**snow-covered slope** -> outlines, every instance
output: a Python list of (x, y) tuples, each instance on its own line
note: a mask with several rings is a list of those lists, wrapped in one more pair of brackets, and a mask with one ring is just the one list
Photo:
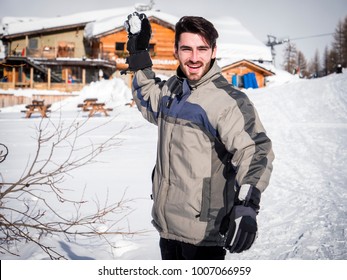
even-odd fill
[(260, 224), (260, 235), (254, 250), (244, 253), (242, 257), (256, 259), (347, 259), (347, 175), (346, 171), (347, 155), (347, 145), (345, 140), (347, 136), (347, 72), (342, 75), (334, 74), (324, 78), (313, 80), (298, 80), (278, 86), (256, 90), (249, 90), (248, 94), (255, 104), (269, 134), (272, 139), (276, 156), (271, 184), (263, 196), (263, 205), (259, 216)]
[[(258, 217), (259, 235), (254, 245), (249, 251), (235, 255), (228, 254), (226, 259), (347, 259), (347, 175), (346, 171), (347, 157), (347, 71), (342, 74), (334, 74), (327, 77), (314, 80), (302, 80), (279, 73), (269, 84), (267, 88), (246, 90), (247, 94), (254, 103), (266, 129), (273, 142), (275, 156), (273, 175), (269, 186), (263, 194), (260, 213)], [(75, 105), (85, 96), (92, 97), (92, 92), (99, 94), (102, 87), (105, 100), (112, 100), (114, 109), (111, 115), (118, 116), (87, 139), (92, 144), (111, 135), (126, 124), (137, 128), (121, 133), (122, 143), (118, 148), (103, 154), (97, 163), (83, 167), (66, 178), (66, 184), (73, 187), (73, 193), (79, 195), (86, 185), (85, 199), (91, 200), (104, 197), (109, 191), (109, 199), (116, 201), (126, 192), (126, 197), (134, 200), (131, 204), (132, 211), (123, 222), (123, 226), (132, 230), (149, 230), (146, 234), (123, 237), (118, 235), (110, 237), (110, 242), (117, 247), (112, 249), (101, 239), (80, 238), (68, 241), (64, 236), (47, 236), (41, 241), (51, 245), (71, 259), (160, 259), (157, 233), (151, 225), (151, 188), (150, 175), (155, 161), (157, 133), (156, 127), (144, 121), (137, 109), (126, 107), (123, 103), (131, 98), (130, 91), (123, 82), (109, 81), (101, 82), (83, 90), (81, 96), (65, 101), (63, 106), (56, 104), (49, 121), (55, 122), (63, 118), (67, 123), (76, 116), (82, 120), (87, 117), (82, 113), (78, 113)], [(0, 142), (7, 145), (10, 152), (6, 160), (0, 164), (1, 179), (10, 182), (16, 180), (21, 174), (34, 150), (35, 142), (32, 138), (36, 135), (33, 127), (40, 122), (40, 118), (24, 119), (23, 114), (10, 108), (0, 111)], [(0, 259), (43, 259), (48, 257), (34, 244), (21, 244), (18, 248), (19, 258), (5, 253)], [(90, 125), (103, 124), (111, 119), (101, 116), (90, 119)], [(54, 111), (61, 107), (62, 111)]]

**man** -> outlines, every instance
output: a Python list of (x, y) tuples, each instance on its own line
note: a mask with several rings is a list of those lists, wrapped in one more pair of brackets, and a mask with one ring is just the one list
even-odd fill
[(233, 88), (222, 75), (216, 61), (216, 41), (219, 35), (212, 23), (201, 17), (181, 17), (175, 28), (175, 56), (179, 62), (177, 74), (166, 81), (161, 81), (151, 69), (152, 63), (147, 50), (151, 34), (151, 27), (146, 15), (135, 13), (129, 16), (125, 24), (129, 39), (127, 45), (129, 70), (135, 72), (133, 83), (133, 97), (139, 109), (145, 118), (158, 126), (158, 142), (156, 167), (153, 173), (153, 224), (159, 232), (162, 259), (225, 259), (226, 249), (232, 253), (241, 252), (250, 248), (256, 237), (257, 229), (256, 216), (259, 210), (260, 195), (268, 185), (272, 168), (273, 154), (271, 144), (252, 104), (244, 93)]

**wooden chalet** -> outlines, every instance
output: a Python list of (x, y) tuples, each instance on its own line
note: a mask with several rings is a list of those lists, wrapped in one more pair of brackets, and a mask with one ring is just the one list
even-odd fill
[[(118, 70), (127, 70), (126, 58), (128, 54), (126, 49), (127, 35), (123, 23), (129, 13), (134, 12), (134, 7), (120, 15), (110, 17), (111, 27), (92, 36), (86, 36), (86, 27), (104, 23), (103, 18), (96, 20), (86, 20), (72, 24), (66, 24), (63, 19), (56, 19), (57, 23), (45, 28), (28, 28), (23, 31), (0, 35), (2, 41), (6, 46), (7, 51), (5, 59), (0, 62), (0, 84), (1, 88), (21, 87), (59, 89), (59, 84), (65, 84), (63, 91), (77, 90), (85, 84), (104, 78), (109, 78)], [(155, 70), (166, 72), (171, 72), (177, 68), (177, 62), (174, 56), (174, 24), (175, 18), (170, 22), (164, 20), (173, 16), (166, 15), (161, 19), (161, 12), (147, 11), (148, 17), (152, 25), (152, 37), (150, 43), (150, 51)]]
[[(171, 17), (169, 21), (166, 19), (168, 15), (159, 12), (151, 11), (147, 11), (146, 13), (152, 28), (152, 35), (149, 46), (149, 49), (153, 64), (153, 69), (165, 73), (169, 72), (170, 75), (178, 66), (178, 62), (174, 56), (174, 32), (175, 24), (178, 19)], [(127, 69), (126, 58), (129, 55), (126, 49), (127, 33), (123, 25), (125, 17), (111, 19), (116, 23), (113, 29), (106, 29), (96, 34), (87, 37), (91, 47), (92, 58), (99, 56), (108, 61), (115, 61), (117, 66), (117, 70), (123, 70)], [(89, 24), (97, 26), (100, 23), (96, 22)]]
[[(0, 36), (6, 50), (5, 58), (0, 63), (0, 87), (5, 88), (25, 87), (71, 91), (78, 90), (86, 84), (103, 78), (107, 79), (115, 75), (119, 76), (119, 71), (127, 69), (126, 58), (128, 54), (126, 48), (127, 34), (123, 25), (127, 15), (134, 11), (134, 7), (119, 8), (119, 9), (96, 11), (49, 19), (34, 19), (30, 22), (20, 21), (10, 24)], [(174, 28), (178, 18), (158, 11), (150, 10), (138, 10), (147, 14), (152, 27), (152, 37), (150, 41), (150, 52), (153, 63), (153, 69), (160, 74), (172, 75), (178, 67), (178, 62), (174, 56)], [(241, 77), (250, 72), (254, 73), (259, 87), (265, 86), (266, 77), (275, 74), (270, 71), (248, 60), (242, 60), (223, 67), (223, 75), (233, 84), (233, 76)], [(227, 38), (233, 38), (237, 41), (236, 35), (230, 36), (230, 30), (235, 30), (235, 25), (231, 25), (225, 33)], [(225, 50), (226, 55), (230, 49), (242, 56), (242, 52), (233, 45)], [(241, 28), (241, 24), (236, 27)]]
[[(6, 57), (0, 65), (3, 75), (2, 82), (7, 82), (11, 88), (12, 83), (15, 87), (42, 87), (53, 89), (55, 84), (68, 84), (70, 90), (79, 89), (78, 84), (83, 85), (99, 79), (99, 73), (100, 69), (106, 74), (112, 75), (116, 68), (116, 64), (112, 61), (95, 60), (89, 56), (87, 47), (85, 49), (84, 32), (84, 28), (87, 22), (70, 25), (58, 26), (50, 28), (35, 30), (30, 30), (23, 32), (2, 36), (2, 40), (7, 47), (7, 52)], [(47, 83), (43, 87), (42, 83)]]
[[(274, 73), (261, 65), (261, 63), (255, 63), (251, 61), (247, 60), (241, 60), (222, 67), (222, 73), (225, 78), (231, 83), (235, 86), (242, 88), (255, 87), (262, 87), (266, 86), (266, 77), (274, 75)], [(249, 86), (245, 83), (245, 77), (250, 74), (254, 74), (256, 81), (257, 86), (253, 85)]]

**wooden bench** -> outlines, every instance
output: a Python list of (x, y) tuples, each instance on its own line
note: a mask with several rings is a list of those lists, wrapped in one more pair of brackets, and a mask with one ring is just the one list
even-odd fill
[(30, 87), (30, 83), (28, 82), (16, 82), (15, 85), (15, 87), (24, 87), (22, 88)]
[(42, 118), (46, 118), (48, 112), (52, 112), (48, 109), (51, 107), (51, 104), (47, 104), (47, 105), (44, 104), (44, 100), (33, 100), (32, 103), (25, 106), (26, 110), (20, 111), (27, 114), (26, 115), (25, 118), (29, 118), (35, 113), (40, 113)]
[(135, 100), (133, 99), (132, 98), (130, 102), (125, 104), (126, 106), (133, 107), (135, 104)]
[(78, 108), (82, 108), (83, 111), (90, 111), (90, 110), (92, 106), (92, 104), (97, 103), (95, 102), (99, 99), (95, 98), (88, 98), (83, 101), (83, 104), (78, 104), (77, 106)]
[(105, 114), (105, 116), (109, 116), (107, 112), (109, 111), (113, 111), (113, 109), (111, 108), (105, 108), (105, 103), (98, 103), (97, 100), (99, 99), (95, 98), (88, 98), (83, 101), (83, 104), (78, 104), (77, 107), (82, 109), (85, 112), (89, 111), (89, 115), (87, 116), (91, 117), (97, 113), (99, 112)]
[(106, 117), (110, 115), (106, 112), (108, 111), (112, 111), (114, 109), (110, 108), (105, 108), (105, 103), (94, 103), (91, 105), (90, 114), (89, 112), (89, 117), (91, 117), (97, 113), (97, 112), (104, 113)]

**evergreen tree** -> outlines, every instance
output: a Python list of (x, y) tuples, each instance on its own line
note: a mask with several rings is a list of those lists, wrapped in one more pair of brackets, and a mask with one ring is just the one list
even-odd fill
[(314, 77), (318, 77), (321, 76), (321, 65), (320, 63), (319, 52), (317, 48), (315, 54), (313, 58), (309, 64), (309, 71), (310, 75)]
[(343, 67), (347, 67), (347, 16), (346, 16), (343, 23), (342, 28), (342, 46), (342, 51), (343, 63)]
[(343, 67), (347, 67), (347, 16), (344, 21), (339, 21), (335, 30), (335, 32), (333, 36), (333, 40), (332, 47), (335, 53), (330, 55), (332, 55), (336, 63), (335, 68), (337, 64), (341, 64)]
[(288, 72), (293, 74), (296, 73), (297, 63), (297, 49), (295, 44), (289, 41), (288, 41), (285, 47), (284, 52), (284, 61), (282, 66), (284, 70)]
[(307, 61), (304, 55), (301, 51), (297, 51), (297, 60), (296, 67), (297, 71), (301, 78), (302, 77), (307, 77), (309, 75), (307, 69)]
[(324, 76), (328, 75), (329, 73), (329, 49), (326, 45), (323, 55), (323, 59), (322, 60)]
[(329, 51), (327, 59), (327, 70), (328, 70), (327, 74), (330, 74), (335, 72), (337, 66), (340, 62), (339, 53), (335, 50), (333, 49)]

